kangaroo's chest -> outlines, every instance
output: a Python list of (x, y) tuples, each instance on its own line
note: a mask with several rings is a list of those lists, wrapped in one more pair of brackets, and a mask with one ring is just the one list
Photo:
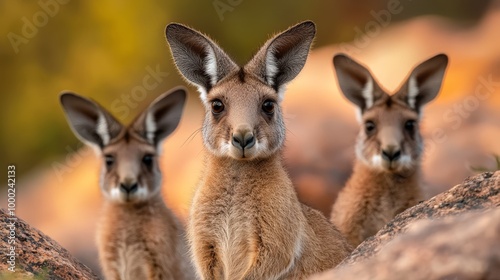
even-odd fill
[(193, 205), (190, 222), (191, 237), (195, 243), (199, 244), (201, 248), (210, 248), (215, 256), (215, 260), (222, 269), (226, 275), (233, 275), (238, 274), (237, 270), (244, 270), (251, 265), (252, 257), (258, 250), (256, 242), (258, 235), (259, 224), (258, 223), (258, 208), (250, 192), (237, 192), (225, 188), (220, 193), (208, 195), (202, 193), (196, 195)]
[(131, 228), (126, 228), (119, 225), (114, 225), (114, 226), (101, 229), (98, 233), (99, 253), (102, 264), (104, 269), (109, 271), (104, 273), (111, 273), (114, 275), (118, 275), (122, 280), (131, 279), (147, 279), (147, 258), (148, 258), (146, 246), (141, 240), (143, 238), (140, 233)]
[(124, 239), (120, 246), (117, 247), (117, 266), (122, 279), (147, 279), (148, 276), (147, 271), (148, 269), (146, 261), (147, 256), (146, 251), (143, 244), (136, 242), (128, 242)]
[(106, 263), (104, 266), (113, 271), (113, 274), (119, 275), (121, 279), (148, 279), (155, 268), (151, 264), (160, 263), (163, 267), (163, 259), (158, 259), (158, 253), (162, 254), (166, 254), (168, 249), (165, 236), (169, 236), (169, 232), (164, 229), (162, 220), (158, 219), (148, 219), (147, 216), (140, 219), (132, 213), (114, 213), (113, 217), (110, 215), (101, 221), (101, 225), (98, 232), (98, 243), (101, 262)]
[(194, 222), (201, 227), (200, 230), (205, 231), (211, 236), (220, 242), (227, 243), (237, 242), (238, 239), (245, 239), (248, 235), (252, 233), (256, 220), (256, 215), (258, 211), (252, 204), (252, 197), (246, 197), (234, 193), (227, 195), (217, 195), (208, 200), (200, 201), (196, 207), (198, 211), (192, 213), (195, 217)]

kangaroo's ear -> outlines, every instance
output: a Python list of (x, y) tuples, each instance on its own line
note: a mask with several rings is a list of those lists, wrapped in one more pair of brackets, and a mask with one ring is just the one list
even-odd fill
[(439, 54), (427, 60), (416, 67), (412, 72), (407, 80), (401, 88), (395, 95), (395, 97), (407, 103), (409, 107), (419, 112), (422, 106), (434, 99), (439, 93), (448, 62), (448, 57), (444, 54)]
[(65, 92), (60, 95), (60, 101), (66, 115), (66, 117), (74, 133), (82, 142), (101, 149), (108, 144), (113, 139), (120, 134), (123, 127), (113, 116), (95, 102), (91, 100), (70, 92)]
[(249, 71), (257, 75), (262, 81), (275, 89), (279, 93), (281, 98), (284, 91), (284, 86), (298, 75), (305, 63), (313, 40), (316, 32), (315, 24), (311, 21), (307, 21), (296, 25), (268, 40), (245, 67)]
[(362, 113), (366, 110), (373, 106), (375, 102), (386, 94), (380, 87), (375, 80), (369, 70), (344, 54), (334, 55), (333, 62), (340, 89), (344, 96), (350, 101), (359, 107)]
[(209, 90), (219, 81), (233, 71), (239, 68), (220, 47), (210, 39), (197, 31), (176, 23), (171, 23), (166, 28), (166, 38), (169, 44), (175, 64), (183, 76), (190, 82), (197, 86), (201, 94), (202, 99), (206, 101), (206, 96)]
[(186, 89), (179, 87), (171, 90), (161, 95), (151, 103), (149, 107), (136, 119), (132, 125), (134, 130), (150, 143), (158, 147), (160, 143), (176, 129), (180, 121), (186, 99)]

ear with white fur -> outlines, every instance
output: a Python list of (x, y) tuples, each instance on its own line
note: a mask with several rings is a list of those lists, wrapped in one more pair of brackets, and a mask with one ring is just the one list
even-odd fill
[(91, 100), (70, 92), (61, 93), (60, 101), (66, 115), (68, 122), (74, 133), (82, 142), (101, 149), (109, 143), (114, 138), (119, 135), (123, 127), (113, 116), (95, 102)]
[(439, 54), (427, 60), (419, 65), (414, 69), (401, 89), (396, 93), (395, 97), (407, 103), (409, 107), (419, 112), (422, 106), (434, 99), (439, 93), (448, 62), (448, 57), (444, 54)]
[(316, 32), (315, 24), (309, 20), (296, 25), (267, 41), (252, 59), (245, 67), (245, 69), (257, 75), (262, 81), (275, 89), (281, 95), (284, 91), (284, 86), (298, 75), (305, 63), (309, 53), (310, 48)]
[(194, 30), (179, 24), (173, 23), (166, 26), (166, 38), (169, 44), (175, 64), (183, 76), (190, 82), (197, 86), (201, 94), (202, 99), (206, 101), (206, 96), (209, 90), (219, 81), (230, 73), (239, 68), (221, 48), (210, 39), (202, 34)]
[(176, 129), (180, 121), (186, 99), (186, 90), (180, 87), (179, 88), (175, 88), (161, 95), (156, 99), (151, 104), (134, 122), (132, 125), (135, 131), (139, 133), (145, 139), (150, 143), (158, 147), (159, 144)]
[(338, 54), (333, 58), (333, 62), (339, 86), (344, 96), (350, 101), (359, 107), (362, 113), (374, 105), (376, 101), (386, 95), (374, 79), (370, 71), (346, 55), (344, 54)]

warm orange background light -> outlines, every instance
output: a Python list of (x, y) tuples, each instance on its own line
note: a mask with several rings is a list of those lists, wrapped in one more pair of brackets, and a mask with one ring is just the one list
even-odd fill
[[(306, 66), (297, 79), (290, 84), (283, 106), (289, 132), (284, 153), (287, 166), (303, 201), (327, 213), (339, 190), (349, 175), (354, 158), (353, 147), (357, 126), (353, 107), (339, 94), (332, 66), (332, 56), (339, 51), (347, 51), (359, 61), (368, 66), (381, 85), (389, 90), (395, 90), (415, 65), (442, 51), (450, 56), (450, 62), (442, 90), (437, 99), (425, 108), (422, 123), (424, 137), (428, 148), (423, 161), (423, 175), (426, 183), (425, 190), (429, 197), (451, 187), (473, 173), (467, 165), (493, 165), (491, 154), (500, 154), (500, 37), (498, 30), (500, 23), (500, 12), (492, 11), (475, 27), (468, 29), (458, 29), (444, 19), (433, 17), (423, 17), (400, 23), (383, 31), (379, 36), (370, 39), (370, 44), (359, 53), (346, 46), (332, 46), (315, 49), (311, 54)], [(19, 187), (18, 215), (56, 240), (86, 263), (96, 266), (96, 251), (94, 243), (95, 224), (99, 214), (101, 200), (98, 185), (99, 160), (89, 151), (67, 156), (75, 162), (67, 164), (64, 157), (58, 162), (69, 167), (59, 181), (52, 166), (47, 166), (30, 175)], [(203, 165), (203, 149), (199, 132), (190, 138), (201, 126), (202, 108), (195, 89), (190, 88), (189, 101), (185, 109), (185, 114), (177, 131), (165, 141), (161, 164), (164, 175), (164, 197), (169, 205), (183, 221), (188, 214), (189, 203)], [(492, 80), (498, 83), (487, 99), (480, 102), (474, 110), (467, 111), (468, 117), (460, 117), (461, 123), (455, 130), (443, 115), (456, 106), (472, 106), (466, 104), (480, 84), (480, 76), (487, 80), (490, 75)], [(438, 143), (433, 140), (433, 133), (438, 129), (443, 129), (448, 140)]]

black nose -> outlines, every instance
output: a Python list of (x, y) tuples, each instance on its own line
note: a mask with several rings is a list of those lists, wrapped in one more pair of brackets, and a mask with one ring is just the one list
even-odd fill
[(255, 138), (253, 134), (254, 133), (248, 132), (244, 134), (245, 135), (239, 133), (235, 134), (233, 134), (232, 141), (233, 146), (243, 149), (248, 149), (254, 146), (255, 142)]
[(120, 185), (120, 189), (123, 193), (124, 192), (128, 194), (131, 194), (137, 191), (138, 187), (138, 185), (137, 183), (131, 184), (125, 184), (121, 183)]
[(397, 160), (401, 155), (401, 151), (399, 150), (382, 150), (382, 157), (387, 160), (391, 162)]

